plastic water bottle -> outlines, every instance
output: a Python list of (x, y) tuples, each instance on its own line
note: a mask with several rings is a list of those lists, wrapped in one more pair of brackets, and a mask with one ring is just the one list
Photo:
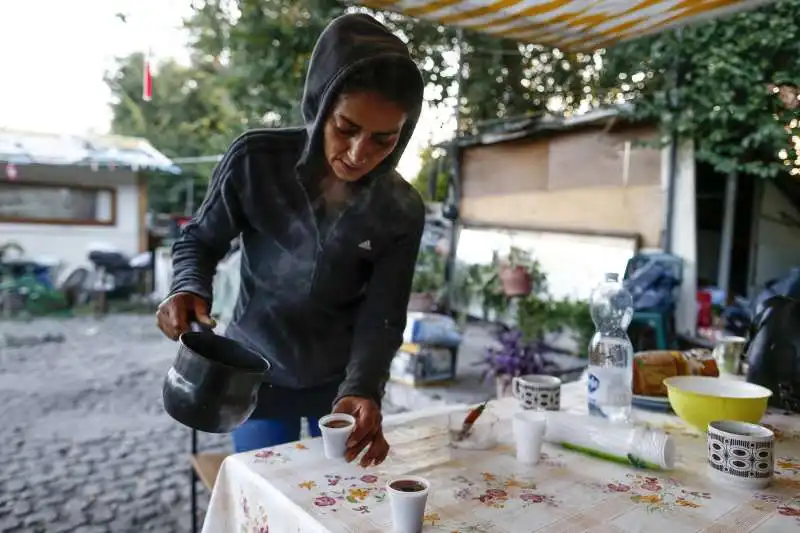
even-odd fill
[(633, 317), (633, 302), (632, 297), (619, 281), (618, 274), (608, 273), (605, 282), (596, 287), (592, 293), (590, 301), (590, 313), (596, 329), (589, 346), (588, 387), (588, 408), (591, 415), (602, 417), (614, 422), (623, 422), (629, 420), (631, 412), (633, 371), (633, 346), (627, 334), (627, 329)]

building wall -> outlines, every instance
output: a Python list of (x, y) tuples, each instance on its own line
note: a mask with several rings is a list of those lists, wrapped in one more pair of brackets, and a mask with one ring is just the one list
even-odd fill
[(786, 274), (789, 269), (795, 267), (800, 267), (800, 212), (779, 189), (767, 181), (763, 181), (763, 193), (758, 212), (758, 222), (754, 247), (756, 255), (755, 262), (755, 272), (752, 278), (757, 289), (762, 288), (764, 283), (772, 279)]
[(87, 247), (92, 243), (102, 243), (117, 248), (126, 254), (133, 255), (141, 251), (141, 237), (140, 230), (144, 230), (139, 195), (139, 187), (136, 174), (128, 171), (102, 171), (92, 172), (89, 168), (30, 166), (19, 166), (19, 180), (43, 182), (112, 187), (116, 190), (116, 220), (114, 225), (99, 226), (73, 224), (17, 223), (0, 222), (0, 242), (15, 241), (22, 245), (29, 257), (50, 257), (67, 263), (61, 275), (77, 266), (88, 266)]
[(461, 214), (465, 222), (535, 229), (565, 230), (613, 233), (640, 233), (643, 246), (659, 246), (664, 216), (664, 195), (661, 174), (661, 150), (642, 146), (636, 142), (655, 137), (656, 129), (649, 127), (606, 130), (599, 128), (586, 129), (546, 138), (530, 139), (473, 147), (465, 150), (462, 168), (463, 186)]

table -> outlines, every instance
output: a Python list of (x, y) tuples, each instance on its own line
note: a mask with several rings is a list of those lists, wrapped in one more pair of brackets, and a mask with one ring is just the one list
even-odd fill
[[(385, 427), (393, 451), (383, 466), (367, 469), (324, 458), (320, 439), (311, 439), (272, 448), (230, 456), (224, 462), (213, 491), (203, 531), (207, 533), (388, 533), (391, 529), (388, 500), (383, 486), (388, 478), (408, 473), (428, 478), (433, 486), (426, 511), (424, 532), (459, 533), (575, 533), (692, 532), (715, 533), (747, 532), (768, 533), (800, 532), (800, 418), (768, 413), (763, 422), (776, 431), (776, 477), (768, 490), (748, 491), (715, 484), (707, 475), (705, 438), (672, 415), (636, 410), (636, 418), (661, 427), (674, 436), (681, 456), (678, 468), (669, 472), (640, 470), (600, 460), (546, 444), (542, 461), (531, 468), (516, 462), (510, 439), (510, 423), (502, 425), (501, 445), (489, 452), (457, 450), (448, 447), (444, 428), (448, 413), (465, 406), (455, 406), (386, 418)], [(585, 384), (579, 382), (563, 386), (562, 410), (585, 413)], [(513, 398), (491, 402), (490, 410), (503, 421), (518, 409)]]

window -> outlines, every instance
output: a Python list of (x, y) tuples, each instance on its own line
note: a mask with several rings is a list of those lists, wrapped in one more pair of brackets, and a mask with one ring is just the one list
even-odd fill
[(0, 222), (90, 225), (114, 225), (116, 216), (116, 193), (112, 188), (88, 187), (64, 184), (18, 183), (0, 182)]

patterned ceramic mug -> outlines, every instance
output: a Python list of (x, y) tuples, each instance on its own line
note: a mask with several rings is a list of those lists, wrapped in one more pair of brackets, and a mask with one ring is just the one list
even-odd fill
[(714, 476), (720, 481), (752, 489), (764, 488), (771, 482), (774, 471), (774, 433), (761, 425), (735, 421), (715, 421), (709, 423), (707, 440), (708, 462)]
[(531, 409), (556, 411), (560, 410), (560, 396), (562, 383), (560, 379), (552, 376), (542, 375), (523, 375), (525, 376), (514, 377), (512, 381), (512, 393), (519, 400), (520, 406), (524, 409)]

